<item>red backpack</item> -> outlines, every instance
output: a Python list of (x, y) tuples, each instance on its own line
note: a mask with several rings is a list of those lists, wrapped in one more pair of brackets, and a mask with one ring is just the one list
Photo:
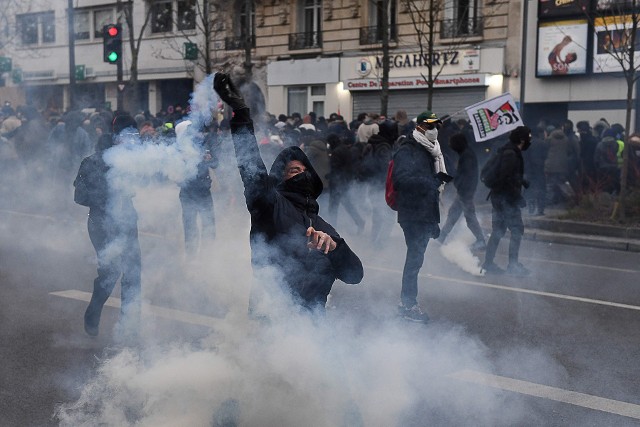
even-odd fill
[(392, 175), (394, 162), (393, 157), (389, 163), (386, 180), (385, 189), (385, 199), (388, 206), (392, 209), (397, 211), (397, 203), (396, 199), (397, 195), (395, 188), (393, 186)]

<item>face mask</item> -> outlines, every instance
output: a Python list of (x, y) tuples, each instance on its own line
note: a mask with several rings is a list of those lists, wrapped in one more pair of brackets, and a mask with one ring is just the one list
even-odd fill
[(438, 131), (435, 127), (434, 129), (427, 129), (425, 132), (425, 136), (430, 140), (428, 141), (435, 142), (437, 139), (438, 135)]
[(524, 151), (526, 151), (531, 145), (531, 140), (526, 140), (524, 143), (524, 144), (521, 150)]
[(307, 196), (312, 195), (313, 191), (313, 185), (312, 176), (309, 171), (304, 171), (290, 178), (282, 183), (282, 188), (286, 191), (301, 194)]

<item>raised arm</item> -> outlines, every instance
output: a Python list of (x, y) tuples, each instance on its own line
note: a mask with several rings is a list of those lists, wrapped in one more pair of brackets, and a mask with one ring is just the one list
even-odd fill
[(228, 74), (222, 73), (217, 73), (214, 78), (214, 88), (222, 100), (232, 108), (234, 115), (230, 122), (232, 137), (239, 170), (245, 189), (244, 193), (248, 209), (253, 213), (258, 210), (271, 206), (275, 201), (275, 191), (270, 182), (268, 172), (260, 154), (256, 138), (254, 134), (253, 123), (250, 117), (250, 112), (242, 96), (231, 80)]

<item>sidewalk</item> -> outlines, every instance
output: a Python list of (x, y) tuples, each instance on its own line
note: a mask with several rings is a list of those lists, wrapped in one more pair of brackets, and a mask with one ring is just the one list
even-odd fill
[(523, 220), (525, 224), (525, 238), (536, 241), (610, 249), (634, 252), (640, 252), (640, 228), (635, 228), (606, 225), (558, 219), (556, 218), (561, 212), (548, 211), (545, 216), (529, 216), (523, 210)]

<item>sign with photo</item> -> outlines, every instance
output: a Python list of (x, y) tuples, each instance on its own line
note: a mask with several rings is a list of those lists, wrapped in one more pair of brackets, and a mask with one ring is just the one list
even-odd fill
[(587, 54), (586, 50), (588, 34), (588, 25), (586, 20), (571, 20), (548, 22), (538, 22), (538, 37), (537, 56), (536, 77), (572, 75), (586, 74)]
[(596, 11), (605, 11), (610, 10), (614, 11), (617, 10), (619, 11), (625, 8), (629, 9), (633, 5), (632, 0), (596, 0)]
[[(622, 71), (621, 61), (624, 63), (628, 63), (629, 56), (628, 51), (631, 41), (632, 25), (632, 20), (631, 16), (610, 16), (610, 17), (594, 19), (594, 46), (593, 73), (619, 72)], [(634, 49), (635, 53), (634, 57), (636, 62), (640, 60), (640, 32), (637, 29)]]
[(538, 17), (561, 17), (573, 15), (578, 16), (585, 16), (589, 9), (590, 0), (538, 0)]

